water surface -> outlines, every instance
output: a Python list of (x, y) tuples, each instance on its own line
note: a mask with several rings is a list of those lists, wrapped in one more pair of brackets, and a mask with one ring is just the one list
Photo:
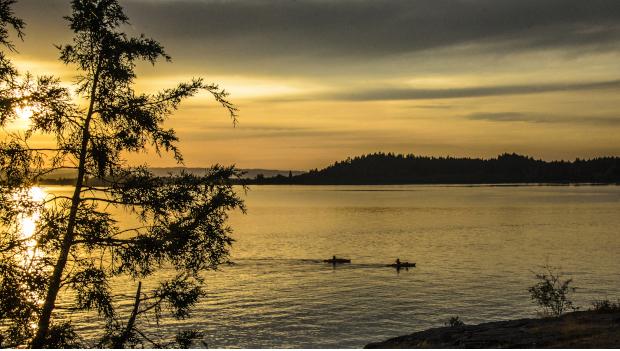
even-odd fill
[[(527, 288), (535, 283), (533, 273), (547, 263), (556, 266), (573, 278), (578, 289), (575, 298), (576, 304), (587, 307), (593, 298), (620, 298), (620, 214), (620, 186), (607, 186), (253, 186), (246, 196), (248, 215), (233, 214), (230, 222), (235, 230), (232, 257), (236, 264), (207, 275), (209, 296), (195, 310), (190, 320), (165, 322), (159, 326), (147, 321), (145, 326), (151, 333), (160, 334), (188, 325), (204, 331), (208, 347), (281, 348), (359, 348), (368, 343), (440, 325), (456, 314), (469, 323), (535, 316), (535, 307), (529, 300)], [(77, 324), (81, 330), (93, 333), (100, 329), (101, 323), (94, 316), (80, 316)], [(418, 263), (417, 268), (399, 271), (384, 266), (397, 258)], [(334, 255), (352, 259), (352, 264), (333, 267), (319, 261)], [(123, 282), (114, 287), (132, 297), (136, 283)]]

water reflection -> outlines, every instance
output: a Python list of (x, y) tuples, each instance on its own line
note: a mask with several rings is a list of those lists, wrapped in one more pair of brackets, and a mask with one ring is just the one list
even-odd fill
[(36, 206), (28, 206), (29, 209), (24, 208), (23, 213), (18, 216), (18, 229), (24, 244), (27, 248), (24, 259), (24, 266), (29, 265), (32, 259), (37, 256), (36, 250), (37, 246), (36, 234), (37, 226), (41, 216), (41, 208), (36, 205), (43, 205), (47, 193), (42, 187), (35, 186), (22, 193), (17, 193), (13, 196), (15, 200), (20, 200), (31, 203)]

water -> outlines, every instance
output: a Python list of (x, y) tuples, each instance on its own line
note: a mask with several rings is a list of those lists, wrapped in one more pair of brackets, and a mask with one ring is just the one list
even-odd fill
[[(573, 278), (578, 289), (574, 301), (586, 309), (593, 299), (620, 297), (620, 188), (616, 186), (520, 186), (516, 187), (422, 186), (253, 186), (246, 197), (248, 215), (233, 214), (230, 222), (235, 230), (232, 257), (236, 264), (207, 274), (209, 296), (196, 309), (190, 319), (163, 323), (159, 326), (147, 321), (142, 324), (150, 333), (161, 334), (189, 326), (202, 330), (209, 347), (280, 348), (359, 348), (368, 343), (440, 325), (457, 314), (466, 324), (534, 316), (536, 309), (529, 299), (527, 288), (535, 283), (533, 273), (547, 263), (556, 266)], [(76, 326), (87, 334), (101, 329), (101, 322), (93, 316), (77, 316)], [(417, 262), (417, 268), (398, 271), (383, 265), (396, 259)], [(352, 258), (352, 264), (333, 267), (319, 260), (333, 256)], [(136, 283), (118, 282), (115, 289), (126, 294), (128, 306)]]

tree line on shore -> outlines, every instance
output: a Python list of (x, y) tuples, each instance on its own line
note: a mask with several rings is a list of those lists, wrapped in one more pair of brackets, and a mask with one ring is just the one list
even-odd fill
[(577, 158), (573, 161), (546, 161), (513, 153), (506, 153), (491, 159), (420, 156), (378, 152), (351, 158), (337, 162), (321, 170), (315, 169), (303, 174), (294, 176), (258, 177), (248, 182), (254, 184), (428, 184), (470, 184), (531, 183), (620, 183), (620, 157), (601, 157), (585, 160)]
[[(288, 176), (281, 174), (270, 177), (259, 174), (252, 178), (240, 176), (234, 183), (249, 185), (254, 184), (283, 185), (287, 184), (308, 185), (346, 185), (365, 184), (369, 185), (386, 184), (491, 184), (514, 183), (554, 183), (558, 184), (575, 183), (620, 183), (620, 157), (610, 156), (587, 159), (576, 159), (572, 161), (546, 161), (513, 153), (505, 153), (491, 159), (422, 156), (377, 152), (336, 162), (323, 169), (313, 169), (300, 175), (289, 172)], [(71, 178), (42, 179), (41, 183), (59, 185), (75, 185), (75, 179)], [(89, 185), (96, 186), (103, 184), (98, 178), (93, 177), (86, 180)]]

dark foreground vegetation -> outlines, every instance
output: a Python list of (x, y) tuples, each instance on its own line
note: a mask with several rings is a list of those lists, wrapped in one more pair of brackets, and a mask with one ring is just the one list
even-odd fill
[(620, 310), (606, 312), (596, 311), (572, 312), (559, 317), (538, 319), (524, 319), (485, 323), (477, 325), (460, 325), (435, 328), (375, 343), (368, 344), (365, 348), (397, 348), (401, 349), (412, 348), (616, 348), (620, 347)]
[(373, 153), (337, 162), (321, 170), (315, 170), (299, 175), (287, 177), (282, 175), (269, 178), (258, 176), (250, 183), (257, 184), (428, 184), (544, 183), (620, 183), (620, 157), (603, 157), (586, 160), (562, 161), (544, 161), (516, 154), (504, 154), (492, 159), (440, 157), (432, 157), (386, 153)]
[(485, 323), (476, 325), (468, 325), (458, 316), (450, 318), (444, 327), (430, 329), (376, 343), (367, 344), (366, 348), (490, 348), (620, 348), (620, 300), (615, 302), (607, 299), (594, 301), (588, 311), (576, 312), (579, 308), (573, 304), (572, 295), (576, 289), (571, 286), (573, 279), (566, 279), (553, 267), (547, 265), (542, 272), (535, 275), (536, 283), (528, 289), (532, 301), (539, 306), (538, 314), (544, 318), (532, 318)]
[[(227, 219), (231, 210), (244, 210), (243, 202), (231, 185), (242, 174), (233, 167), (213, 166), (199, 175), (184, 173), (162, 178), (150, 171), (147, 165), (134, 167), (125, 159), (125, 155), (150, 151), (157, 155), (169, 154), (181, 167), (183, 159), (175, 131), (163, 126), (185, 100), (201, 92), (211, 95), (236, 122), (237, 108), (226, 100), (227, 92), (198, 78), (152, 93), (135, 91), (136, 66), (171, 60), (163, 47), (155, 40), (143, 35), (132, 37), (122, 31), (132, 27), (118, 0), (73, 0), (66, 20), (74, 38), (69, 44), (58, 46), (60, 61), (75, 71), (78, 76), (72, 85), (50, 75), (38, 77), (18, 72), (3, 51), (13, 49), (8, 33), (23, 37), (24, 22), (13, 13), (14, 0), (0, 0), (0, 134), (4, 136), (0, 143), (0, 348), (187, 348), (201, 344), (201, 331), (191, 328), (191, 323), (172, 323), (160, 328), (146, 328), (144, 321), (162, 326), (167, 321), (187, 319), (194, 306), (205, 296), (204, 273), (228, 261), (229, 250), (233, 241)], [(43, 177), (53, 171), (75, 174), (73, 195), (44, 194), (39, 198), (30, 194)], [(87, 336), (71, 322), (89, 310), (99, 317), (91, 322), (97, 329), (98, 337)], [(24, 116), (24, 111), (30, 111), (27, 124), (16, 133), (11, 127)], [(133, 289), (131, 308), (123, 308), (127, 289)], [(40, 148), (30, 147), (35, 136), (48, 141)], [(134, 217), (123, 226), (116, 216), (120, 213)], [(96, 189), (91, 186), (93, 178), (99, 182)], [(121, 278), (123, 286), (111, 282)]]

